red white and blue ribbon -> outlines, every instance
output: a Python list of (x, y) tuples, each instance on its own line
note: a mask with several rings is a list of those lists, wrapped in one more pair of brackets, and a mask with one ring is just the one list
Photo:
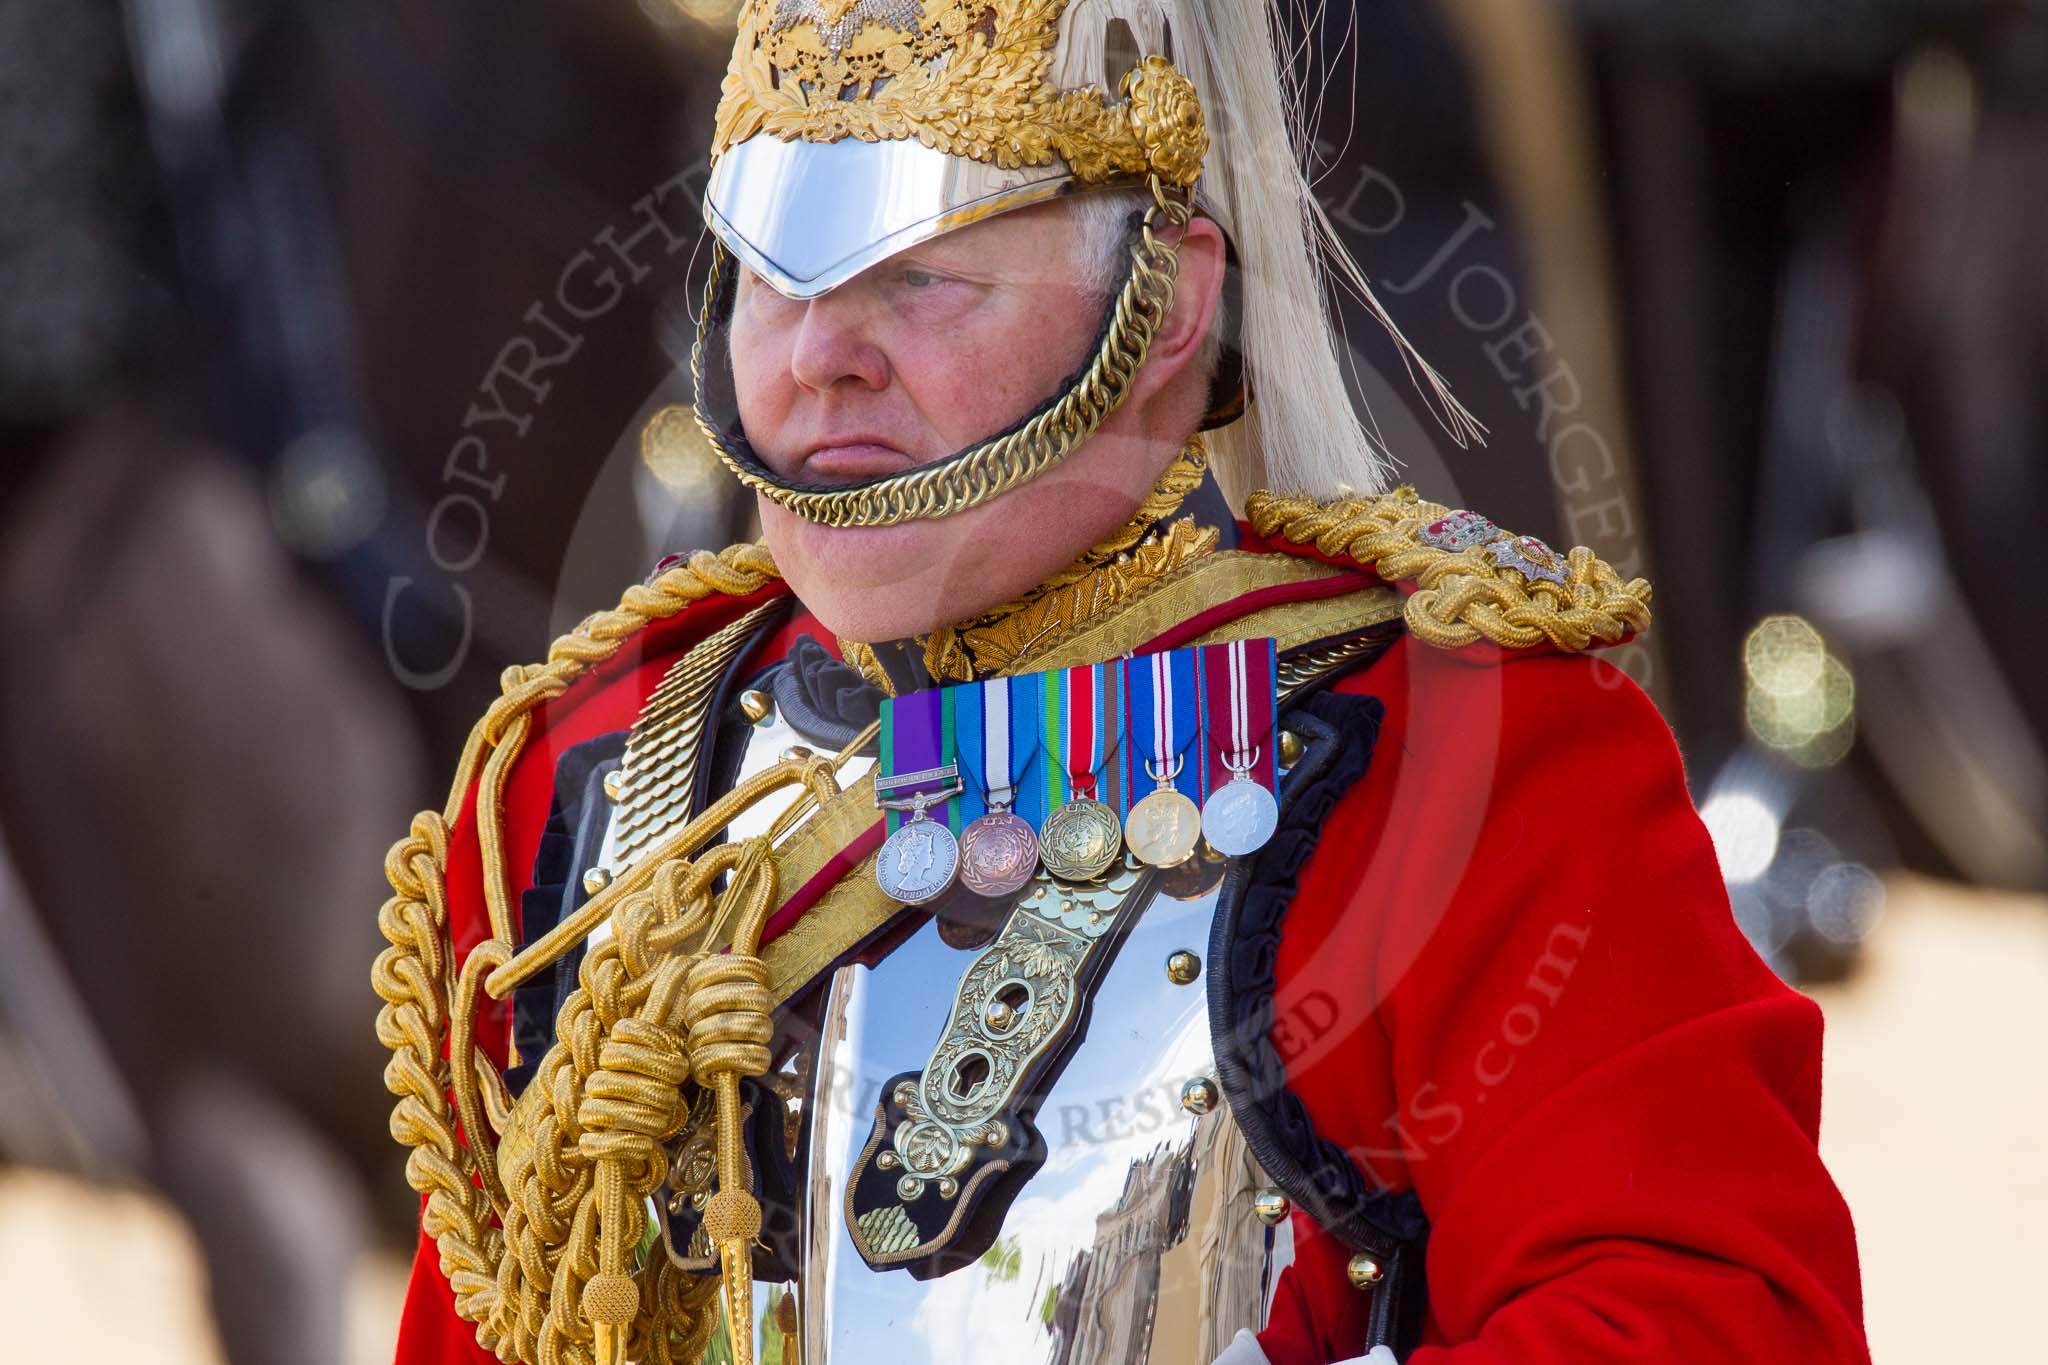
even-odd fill
[(1046, 688), (1048, 744), (1061, 770), (1053, 784), (1056, 788), (1055, 806), (1074, 800), (1092, 799), (1113, 807), (1120, 815), (1128, 808), (1128, 795), (1119, 762), (1123, 738), (1123, 679), (1118, 664), (1080, 666), (1059, 671)]
[(1138, 798), (1158, 787), (1160, 779), (1172, 774), (1170, 784), (1198, 805), (1204, 795), (1202, 763), (1189, 758), (1201, 735), (1198, 653), (1192, 648), (1132, 658), (1123, 663), (1127, 700), (1128, 739), (1126, 746), (1127, 790)]

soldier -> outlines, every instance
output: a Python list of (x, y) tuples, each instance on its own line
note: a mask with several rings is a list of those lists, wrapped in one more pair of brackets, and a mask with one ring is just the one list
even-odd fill
[[(445, 811), (423, 813), (390, 857), (379, 1026), (424, 1224), (398, 1359), (596, 1361), (1458, 1362), (1866, 1360), (1853, 1229), (1816, 1152), (1820, 1016), (1764, 969), (1737, 932), (1669, 732), (1645, 696), (1587, 651), (1643, 630), (1649, 589), (1602, 564), (1385, 486), (1386, 468), (1347, 404), (1317, 259), (1365, 283), (1334, 249), (1288, 143), (1295, 124), (1267, 6), (1218, 0), (748, 0), (718, 113), (706, 211), (719, 247), (693, 359), (701, 430), (760, 505), (766, 543), (677, 561), (519, 671), (474, 733)], [(1416, 357), (1422, 387), (1455, 432), (1469, 422)], [(1219, 481), (1271, 484), (1233, 514)]]

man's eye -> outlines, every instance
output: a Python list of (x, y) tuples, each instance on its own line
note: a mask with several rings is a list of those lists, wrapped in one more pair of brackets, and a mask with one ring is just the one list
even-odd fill
[(931, 272), (912, 268), (905, 270), (901, 277), (903, 283), (913, 289), (923, 289), (939, 283), (939, 277)]

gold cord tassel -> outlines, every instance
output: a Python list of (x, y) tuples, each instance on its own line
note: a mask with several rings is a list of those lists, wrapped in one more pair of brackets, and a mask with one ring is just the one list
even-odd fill
[[(451, 824), (470, 786), (493, 759), (501, 775), (527, 731), (518, 721), (591, 663), (610, 656), (635, 627), (715, 592), (752, 593), (766, 581), (766, 559), (745, 546), (723, 557), (699, 556), (607, 617), (596, 617), (557, 646), (558, 663), (507, 679), (508, 696), (471, 738), (446, 812), (424, 812), (386, 860), (394, 894), (379, 914), (389, 946), (372, 975), (382, 1000), (377, 1036), (392, 1052), (385, 1079), (396, 1096), (392, 1132), (409, 1150), (408, 1181), (427, 1197), (422, 1226), (438, 1245), (460, 1317), (477, 1325), (477, 1343), (503, 1360), (696, 1365), (713, 1333), (712, 1300), (722, 1283), (686, 1273), (659, 1256), (643, 1261), (648, 1196), (668, 1179), (667, 1143), (683, 1128), (692, 1078), (716, 1096), (720, 1191), (713, 1201), (736, 1358), (753, 1365), (751, 1259), (761, 1223), (739, 1120), (739, 1081), (769, 1070), (773, 996), (758, 944), (778, 886), (770, 848), (839, 791), (834, 774), (872, 738), (872, 727), (836, 757), (788, 761), (746, 780), (654, 850), (561, 926), (520, 951), (498, 937), (457, 958), (446, 893)], [(481, 995), (500, 999), (609, 921), (612, 937), (589, 952), (556, 1022), (557, 1037), (516, 1106), (472, 1027)], [(792, 785), (802, 790), (760, 839), (705, 848), (741, 812)], [(477, 814), (488, 881), (506, 877), (493, 798)], [(725, 940), (724, 926), (734, 926), (731, 951), (705, 956)], [(729, 881), (713, 912), (713, 888)]]
[(716, 1156), (720, 1188), (707, 1203), (703, 1223), (708, 1240), (718, 1248), (734, 1365), (754, 1365), (752, 1254), (762, 1223), (761, 1209), (751, 1190), (751, 1166), (745, 1148), (739, 1088), (741, 1077), (763, 1075), (771, 1066), (772, 1006), (768, 969), (756, 954), (762, 929), (775, 897), (775, 869), (764, 838), (746, 844), (719, 919), (725, 921), (727, 907), (738, 910), (738, 926), (730, 952), (702, 958), (691, 970), (684, 1016), (698, 1082), (711, 1086), (716, 1100)]

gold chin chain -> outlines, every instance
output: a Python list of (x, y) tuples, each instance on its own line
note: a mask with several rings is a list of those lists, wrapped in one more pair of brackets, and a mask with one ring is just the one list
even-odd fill
[[(1034, 479), (1067, 458), (1124, 401), (1173, 302), (1178, 266), (1177, 248), (1156, 234), (1161, 222), (1183, 228), (1191, 217), (1187, 199), (1153, 176), (1153, 199), (1131, 251), (1131, 265), (1104, 336), (1086, 372), (1049, 407), (1014, 431), (935, 463), (856, 487), (805, 490), (779, 481), (758, 460), (733, 451), (699, 402), (696, 415), (701, 431), (743, 486), (806, 519), (833, 527), (877, 527), (953, 515), (981, 505)], [(705, 358), (726, 254), (715, 249), (692, 355), (692, 376), (696, 393), (706, 393)]]
[[(1187, 518), (1160, 526), (1202, 482), (1208, 467), (1208, 451), (1198, 435), (1183, 447), (1130, 520), (1113, 535), (1086, 551), (1073, 564), (1018, 598), (918, 638), (928, 674), (940, 685), (1006, 672), (1054, 645), (1079, 626), (1214, 549), (1220, 534)], [(890, 680), (870, 644), (840, 640), (841, 655), (875, 685), (890, 691)]]

